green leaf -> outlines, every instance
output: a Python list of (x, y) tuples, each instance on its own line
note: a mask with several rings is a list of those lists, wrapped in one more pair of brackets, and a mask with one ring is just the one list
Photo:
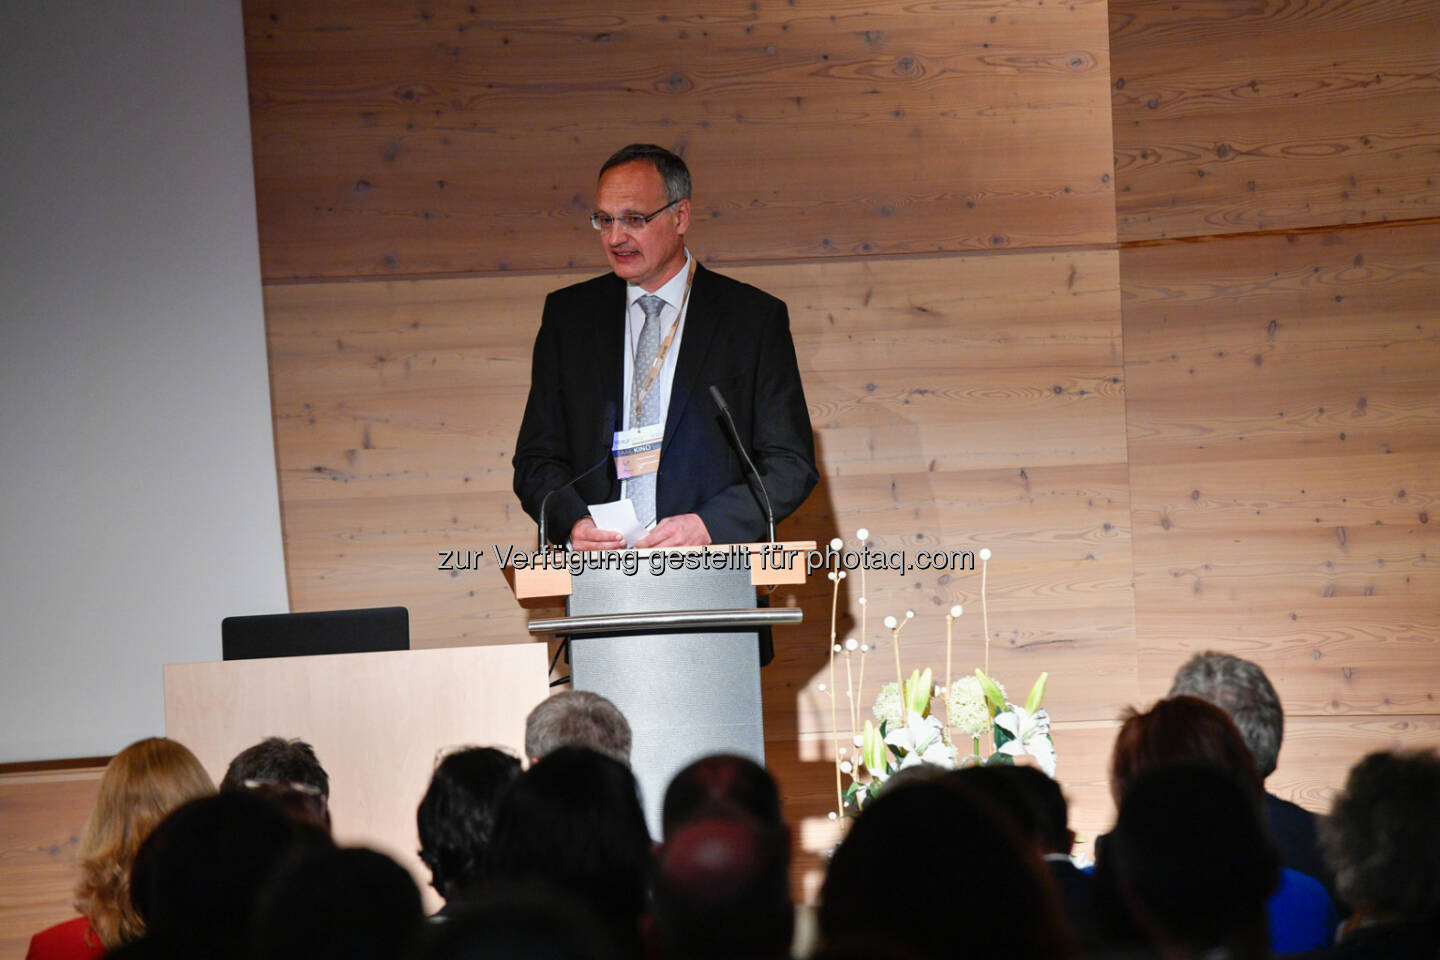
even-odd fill
[(1048, 679), (1048, 672), (1042, 672), (1031, 689), (1025, 703), (1026, 714), (1033, 714), (1039, 707), (1044, 695)]
[(866, 720), (862, 737), (862, 758), (865, 765), (871, 772), (883, 772), (886, 764), (886, 751), (881, 734), (877, 733), (871, 722)]
[(933, 687), (933, 671), (927, 667), (922, 674), (917, 668), (906, 682), (905, 687), (905, 704), (908, 711), (924, 716), (928, 708)]
[(976, 668), (975, 673), (980, 682), (983, 691), (987, 700), (991, 705), (992, 718), (994, 713), (1004, 708), (1004, 696), (997, 684), (979, 668)]
[(997, 752), (984, 760), (984, 766), (1014, 766), (1014, 758), (1008, 754)]
[(994, 745), (997, 751), (1005, 744), (1015, 739), (1013, 735), (997, 724), (993, 726), (992, 730), (994, 741)]

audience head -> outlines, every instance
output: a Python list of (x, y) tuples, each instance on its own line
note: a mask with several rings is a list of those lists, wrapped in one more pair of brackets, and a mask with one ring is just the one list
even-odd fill
[(883, 791), (890, 792), (915, 784), (948, 781), (955, 770), (934, 764), (922, 762), (898, 769), (884, 781)]
[(241, 752), (231, 762), (219, 786), (222, 792), (244, 789), (248, 781), (263, 783), (299, 783), (310, 787), (329, 800), (329, 777), (319, 762), (311, 745), (299, 739), (286, 740), (272, 736)]
[(520, 773), (520, 760), (500, 750), (474, 747), (450, 752), (437, 764), (428, 788), (417, 809), (417, 822), (421, 859), (432, 872), (432, 887), (447, 901), (476, 890), (483, 881), (500, 795)]
[(101, 777), (96, 803), (80, 834), (79, 853), (81, 877), (75, 890), (75, 904), (103, 945), (110, 949), (141, 937), (145, 925), (131, 902), (131, 868), (141, 843), (166, 815), (189, 800), (215, 792), (214, 784), (193, 753), (178, 742), (163, 738), (148, 738), (129, 745), (109, 761)]
[(995, 765), (980, 767), (966, 767), (955, 774), (965, 784), (987, 795), (1011, 815), (1017, 827), (1038, 849), (1041, 854), (1057, 853), (1069, 854), (1073, 846), (1073, 832), (1068, 829), (1068, 807), (1059, 784), (1041, 770), (1032, 766)]
[(638, 920), (644, 909), (649, 870), (651, 845), (634, 778), (627, 766), (612, 758), (582, 747), (560, 747), (519, 776), (501, 799), (490, 850), (490, 881), (503, 886), (540, 883), (555, 887), (584, 901), (609, 924), (622, 950), (631, 951), (638, 942)]
[(525, 749), (531, 763), (535, 763), (559, 748), (569, 746), (584, 747), (610, 757), (628, 766), (630, 762), (631, 730), (627, 720), (610, 700), (594, 692), (570, 690), (555, 694), (542, 701), (529, 714), (526, 722)]
[(1198, 697), (1224, 710), (1235, 724), (1254, 761), (1260, 780), (1265, 780), (1275, 769), (1283, 735), (1284, 716), (1279, 697), (1264, 671), (1255, 663), (1224, 653), (1208, 651), (1196, 655), (1178, 669), (1168, 696), (1173, 697), (1182, 695)]
[(1116, 826), (1107, 838), (1097, 869), (1097, 881), (1112, 910), (1123, 911), (1125, 924), (1161, 956), (1199, 956), (1220, 947), (1235, 959), (1268, 957), (1269, 941), (1266, 902), (1279, 883), (1280, 862), (1251, 789), (1226, 771), (1207, 764), (1164, 764), (1142, 771), (1124, 793)]
[(586, 904), (565, 893), (546, 887), (529, 886), (501, 891), (489, 890), (475, 902), (470, 902), (448, 914), (445, 923), (429, 925), (424, 937), (424, 946), (415, 954), (416, 960), (615, 960), (619, 955), (610, 942), (609, 936)]
[(1378, 752), (1370, 754), (1351, 769), (1342, 792), (1335, 798), (1330, 817), (1320, 825), (1322, 842), (1342, 896), (1362, 915), (1409, 920), (1427, 920), (1440, 925), (1440, 758), (1431, 750), (1400, 753)]
[(887, 938), (920, 957), (954, 957), (969, 934), (941, 919), (953, 916), (957, 904), (985, 904), (985, 952), (1012, 960), (1066, 957), (1074, 952), (1055, 893), (1035, 853), (1018, 835), (1012, 823), (991, 800), (953, 776), (941, 781), (919, 781), (885, 791), (868, 803), (833, 856), (822, 890), (818, 921), (827, 950), (850, 940)]
[(715, 754), (693, 762), (676, 774), (667, 789), (663, 803), (662, 826), (666, 839), (683, 823), (702, 814), (727, 812), (747, 815), (761, 823), (783, 826), (778, 786), (767, 770), (752, 759), (732, 754)]
[(314, 788), (302, 783), (286, 781), (246, 781), (245, 787), (247, 791), (272, 803), (288, 816), (302, 823), (319, 829), (329, 835), (332, 827), (327, 798)]
[(655, 930), (662, 954), (665, 958), (788, 958), (793, 933), (794, 909), (789, 896), (788, 834), (779, 824), (763, 822), (738, 812), (704, 815), (681, 823), (668, 835), (657, 866), (654, 892)]
[(273, 875), (258, 898), (250, 936), (252, 955), (270, 960), (398, 960), (405, 955), (424, 921), (420, 895), (410, 874), (389, 857), (369, 849), (343, 849), (321, 846), (292, 857)]
[(135, 905), (147, 925), (147, 937), (165, 944), (177, 955), (191, 954), (227, 958), (243, 955), (255, 899), (265, 882), (286, 857), (309, 846), (329, 844), (326, 834), (287, 815), (279, 806), (247, 790), (199, 798), (176, 809), (152, 832), (138, 852), (131, 876)]
[(1132, 783), (1145, 771), (1161, 764), (1202, 764), (1217, 767), (1235, 779), (1250, 794), (1257, 807), (1261, 802), (1260, 781), (1250, 754), (1233, 723), (1221, 709), (1196, 697), (1178, 696), (1157, 702), (1149, 711), (1142, 714), (1130, 709), (1125, 715), (1113, 749), (1111, 769), (1111, 792), (1118, 808)]

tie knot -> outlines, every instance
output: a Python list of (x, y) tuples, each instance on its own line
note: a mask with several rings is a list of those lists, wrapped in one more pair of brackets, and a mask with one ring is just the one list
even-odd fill
[(661, 298), (652, 294), (646, 294), (637, 301), (642, 310), (647, 321), (656, 319), (659, 316), (665, 305), (665, 301)]

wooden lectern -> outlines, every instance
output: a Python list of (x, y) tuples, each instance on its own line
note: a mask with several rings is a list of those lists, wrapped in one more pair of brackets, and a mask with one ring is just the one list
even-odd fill
[(543, 644), (516, 644), (165, 665), (164, 672), (166, 734), (190, 748), (218, 783), (235, 754), (271, 735), (311, 742), (330, 778), (332, 819), (336, 840), (380, 849), (412, 871), (431, 911), (439, 906), (428, 871), (419, 860), (416, 812), (440, 751), (457, 745), (502, 746), (522, 757), (525, 719), (530, 710), (548, 695), (548, 665)]
[(802, 622), (800, 608), (757, 608), (756, 586), (804, 582), (806, 554), (815, 547), (813, 541), (587, 554), (556, 552), (550, 567), (509, 572), (518, 599), (565, 596), (567, 617), (531, 621), (530, 632), (569, 636), (572, 688), (593, 691), (611, 699), (628, 719), (633, 733), (632, 762), (653, 837), (660, 840), (663, 793), (676, 772), (699, 757), (725, 751), (765, 762), (758, 639), (759, 629)]

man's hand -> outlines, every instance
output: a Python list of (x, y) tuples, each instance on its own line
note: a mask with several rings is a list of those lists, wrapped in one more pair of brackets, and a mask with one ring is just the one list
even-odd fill
[(641, 540), (636, 543), (636, 548), (663, 547), (704, 546), (712, 542), (706, 526), (698, 514), (691, 513), (668, 517), (662, 520)]
[(584, 517), (573, 525), (570, 534), (570, 549), (578, 551), (615, 550), (624, 549), (626, 545), (623, 535), (615, 531), (599, 530), (592, 517)]

